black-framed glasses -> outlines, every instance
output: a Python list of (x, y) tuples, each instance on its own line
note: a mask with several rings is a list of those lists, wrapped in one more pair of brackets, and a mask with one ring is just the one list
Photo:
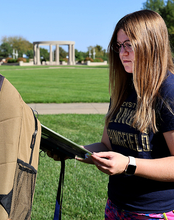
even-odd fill
[(111, 48), (114, 52), (119, 53), (120, 53), (122, 47), (122, 45), (124, 49), (128, 52), (132, 52), (133, 50), (132, 46), (130, 42), (131, 41), (126, 41), (121, 44), (117, 42), (116, 42), (111, 45)]

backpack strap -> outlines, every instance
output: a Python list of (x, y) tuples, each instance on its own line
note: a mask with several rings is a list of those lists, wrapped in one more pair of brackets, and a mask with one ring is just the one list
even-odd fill
[(31, 149), (31, 154), (29, 162), (30, 166), (32, 162), (33, 153), (36, 139), (36, 137), (38, 130), (38, 124), (37, 119), (34, 113), (33, 109), (30, 110), (32, 110), (35, 122), (35, 130), (32, 136), (30, 147)]
[(0, 90), (1, 92), (2, 85), (5, 77), (1, 75), (0, 76)]
[(64, 182), (65, 166), (65, 157), (63, 156), (59, 159), (61, 159), (61, 169), (60, 173), (59, 182), (57, 194), (56, 201), (55, 209), (54, 218), (53, 220), (61, 220), (62, 205), (63, 197), (63, 188)]

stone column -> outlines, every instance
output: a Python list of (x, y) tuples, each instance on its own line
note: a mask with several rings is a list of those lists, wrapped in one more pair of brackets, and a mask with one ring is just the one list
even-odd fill
[(34, 64), (36, 64), (36, 45), (35, 43), (33, 49), (34, 53), (34, 57), (33, 58)]
[(72, 65), (75, 65), (75, 51), (74, 44), (72, 44)]
[(37, 65), (40, 65), (40, 51), (39, 44), (37, 44)]
[(59, 65), (59, 45), (57, 43), (56, 48), (56, 64)]
[(50, 64), (52, 64), (52, 45), (50, 45)]
[(72, 53), (71, 50), (72, 52), (71, 44), (69, 44), (69, 65), (72, 65)]

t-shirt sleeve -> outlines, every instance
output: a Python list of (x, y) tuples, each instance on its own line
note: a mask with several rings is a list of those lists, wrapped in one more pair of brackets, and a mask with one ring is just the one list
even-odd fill
[(170, 72), (168, 76), (162, 85), (161, 89), (161, 93), (162, 101), (160, 113), (160, 122), (161, 120), (160, 127), (160, 131), (164, 133), (165, 132), (169, 131), (174, 130), (174, 75), (171, 73)]

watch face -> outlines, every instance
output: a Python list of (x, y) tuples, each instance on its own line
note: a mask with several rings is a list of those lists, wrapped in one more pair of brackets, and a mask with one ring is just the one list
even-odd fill
[(137, 166), (129, 164), (127, 170), (126, 169), (126, 174), (131, 175), (133, 175), (135, 173), (136, 167)]

